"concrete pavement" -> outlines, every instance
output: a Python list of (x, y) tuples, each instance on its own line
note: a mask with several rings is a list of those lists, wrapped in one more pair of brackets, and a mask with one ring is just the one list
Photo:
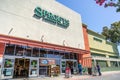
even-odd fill
[[(120, 78), (119, 78), (120, 77), (119, 75), (120, 75), (120, 71), (108, 71), (108, 72), (102, 72), (102, 76), (92, 76), (92, 75), (72, 75), (72, 77), (69, 78), (65, 78), (65, 76), (64, 75), (61, 75), (57, 77), (37, 77), (37, 78), (29, 78), (29, 79), (11, 79), (11, 80), (119, 80)], [(111, 78), (111, 77), (113, 77)], [(114, 79), (115, 78), (115, 79)], [(118, 78), (119, 78), (119, 79)]]

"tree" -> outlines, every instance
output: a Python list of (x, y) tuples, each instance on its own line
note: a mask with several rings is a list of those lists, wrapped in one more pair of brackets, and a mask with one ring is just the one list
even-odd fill
[(103, 27), (102, 36), (103, 34), (106, 38), (106, 40), (108, 40), (112, 42), (118, 44), (116, 45), (120, 45), (120, 21), (116, 22), (115, 22), (112, 24), (111, 25), (109, 29), (107, 26)]
[(120, 0), (94, 0), (97, 2), (95, 3), (101, 6), (104, 5), (105, 9), (107, 7), (115, 7), (116, 8), (116, 12), (120, 12)]

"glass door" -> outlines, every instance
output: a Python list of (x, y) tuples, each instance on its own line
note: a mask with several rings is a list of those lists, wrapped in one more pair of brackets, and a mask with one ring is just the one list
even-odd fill
[(38, 76), (38, 70), (39, 72), (38, 68), (39, 70), (38, 65), (38, 59), (31, 59), (30, 62), (30, 68), (29, 77), (34, 77)]
[(2, 78), (3, 79), (8, 79), (13, 78), (14, 65), (14, 58), (4, 58), (3, 61), (3, 65), (2, 68), (3, 66), (2, 72), (2, 76), (1, 74)]
[(66, 63), (66, 61), (62, 60), (61, 63), (61, 73), (65, 73)]
[(77, 61), (73, 61), (73, 74), (77, 74), (78, 68), (78, 62)]

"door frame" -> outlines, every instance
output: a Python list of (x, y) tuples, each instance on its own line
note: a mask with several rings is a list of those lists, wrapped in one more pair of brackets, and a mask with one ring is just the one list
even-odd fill
[[(3, 60), (2, 64), (3, 62), (1, 73), (1, 78), (4, 79), (8, 79), (13, 78), (14, 73), (14, 69), (15, 57), (13, 56), (5, 56), (4, 55)], [(12, 67), (10, 68), (4, 68), (5, 63), (5, 59), (9, 59), (13, 60), (12, 65)], [(4, 69), (12, 69), (11, 74), (11, 76), (9, 76), (5, 77), (3, 73), (4, 73)]]
[[(28, 75), (27, 76), (29, 77), (30, 65), (30, 57), (25, 57), (19, 56), (15, 56), (15, 59), (28, 59), (29, 60), (29, 64), (28, 69), (29, 67), (28, 71)], [(14, 68), (15, 66), (15, 60), (14, 62)], [(25, 75), (25, 77), (26, 77), (26, 76)]]
[[(30, 58), (29, 69), (29, 77), (38, 77), (39, 75), (39, 58), (35, 58), (37, 57), (33, 58)], [(31, 69), (32, 69), (31, 65), (32, 67), (31, 62), (33, 60), (37, 60), (37, 65), (36, 70), (37, 68), (37, 74), (35, 75), (31, 75)]]
[[(60, 71), (61, 71), (61, 74), (65, 74), (65, 73), (62, 73), (62, 61), (64, 61), (65, 62), (65, 68), (66, 68), (66, 63), (67, 61), (72, 61), (73, 62), (73, 69), (75, 69), (74, 62), (77, 62), (77, 64), (76, 64), (76, 69), (78, 68), (78, 61), (73, 59), (61, 59), (61, 63), (60, 63), (60, 66), (61, 68), (60, 68), (61, 70)], [(74, 70), (73, 71), (74, 71)]]

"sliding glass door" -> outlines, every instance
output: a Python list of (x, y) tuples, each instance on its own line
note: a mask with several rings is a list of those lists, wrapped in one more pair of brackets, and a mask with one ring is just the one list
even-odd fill
[(38, 59), (30, 59), (30, 70), (29, 77), (34, 77), (38, 76), (38, 70), (39, 72), (38, 63)]

